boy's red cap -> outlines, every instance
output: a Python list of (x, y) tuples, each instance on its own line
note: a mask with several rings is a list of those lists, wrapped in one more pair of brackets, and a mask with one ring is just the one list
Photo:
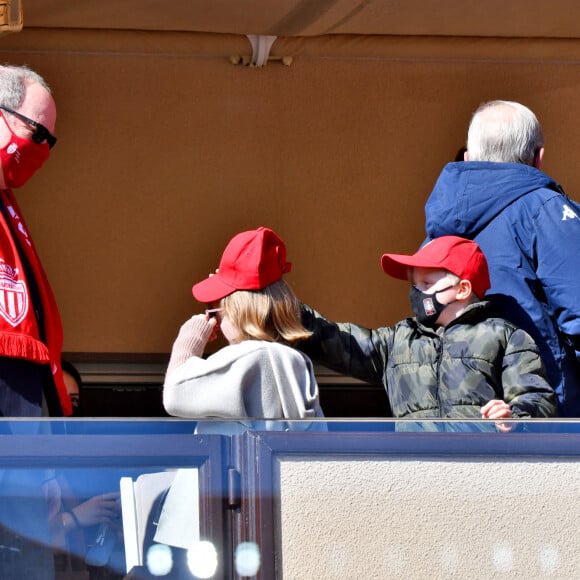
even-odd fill
[(196, 284), (192, 288), (193, 297), (200, 302), (205, 303), (216, 302), (237, 290), (259, 290), (281, 279), (284, 273), (289, 272), (292, 264), (286, 261), (286, 248), (284, 242), (273, 230), (263, 227), (254, 230), (246, 231), (238, 234), (229, 242), (222, 255), (217, 273)]
[(390, 254), (384, 254), (381, 259), (382, 268), (387, 274), (395, 278), (408, 280), (408, 267), (434, 268), (447, 270), (463, 279), (469, 280), (477, 297), (482, 298), (490, 287), (490, 281), (487, 262), (485, 256), (476, 242), (456, 236), (443, 236), (429, 242), (412, 255)]

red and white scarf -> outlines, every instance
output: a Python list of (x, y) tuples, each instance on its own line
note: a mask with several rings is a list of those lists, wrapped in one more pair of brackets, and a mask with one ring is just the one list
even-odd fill
[[(63, 377), (60, 362), (63, 340), (62, 325), (56, 302), (47, 278), (34, 247), (14, 196), (10, 190), (0, 190), (0, 199), (6, 209), (7, 219), (0, 211), (0, 356), (19, 358), (38, 363), (46, 363), (50, 364), (58, 395), (64, 415), (72, 415), (72, 408)], [(20, 259), (19, 248), (23, 253), (33, 275), (41, 300), (44, 342), (41, 340), (25, 269)]]

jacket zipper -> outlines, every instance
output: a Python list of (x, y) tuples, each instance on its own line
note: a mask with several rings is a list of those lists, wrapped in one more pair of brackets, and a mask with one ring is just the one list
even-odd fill
[(436, 368), (436, 384), (438, 408), (439, 413), (439, 417), (443, 417), (442, 410), (442, 401), (440, 392), (441, 388), (440, 371), (441, 367), (443, 350), (443, 335), (445, 331), (444, 330), (441, 336), (438, 335), (439, 343), (438, 348)]

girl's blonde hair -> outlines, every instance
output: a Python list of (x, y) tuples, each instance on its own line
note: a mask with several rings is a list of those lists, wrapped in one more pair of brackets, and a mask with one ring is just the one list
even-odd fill
[(289, 344), (308, 338), (312, 333), (306, 330), (301, 322), (299, 303), (294, 293), (282, 279), (260, 290), (239, 290), (227, 296), (221, 300), (221, 307), (232, 323), (239, 331), (239, 341), (248, 340), (262, 340)]

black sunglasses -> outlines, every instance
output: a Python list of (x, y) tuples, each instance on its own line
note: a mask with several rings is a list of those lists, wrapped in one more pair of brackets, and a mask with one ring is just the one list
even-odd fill
[(0, 105), (0, 109), (1, 109), (13, 115), (34, 128), (31, 138), (34, 143), (40, 144), (46, 141), (50, 149), (55, 145), (57, 138), (51, 134), (47, 128), (43, 125), (3, 105)]

